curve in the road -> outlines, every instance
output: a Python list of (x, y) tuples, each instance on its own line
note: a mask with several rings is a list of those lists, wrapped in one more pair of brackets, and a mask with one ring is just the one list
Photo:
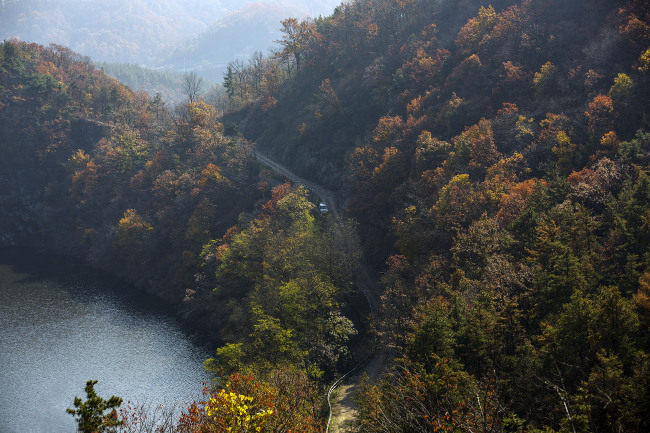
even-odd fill
[(340, 213), (337, 205), (336, 194), (332, 191), (303, 178), (298, 176), (286, 167), (274, 161), (257, 150), (253, 150), (252, 155), (259, 161), (269, 166), (275, 172), (303, 186), (319, 196), (321, 200), (327, 204), (329, 212), (338, 217)]
[[(267, 165), (275, 172), (303, 186), (318, 195), (322, 201), (326, 203), (330, 211), (335, 217), (339, 217), (340, 213), (338, 207), (335, 193), (319, 185), (298, 176), (286, 167), (274, 161), (267, 156), (257, 150), (253, 150), (252, 155), (259, 161)], [(372, 316), (376, 319), (380, 300), (380, 293), (376, 281), (372, 278), (370, 268), (365, 263), (361, 263), (357, 268), (356, 277), (357, 286), (367, 299)], [(372, 350), (370, 354), (361, 361), (351, 370), (347, 372), (334, 382), (328, 390), (327, 396), (327, 400), (329, 408), (329, 414), (326, 431), (328, 433), (330, 428), (332, 413), (331, 394), (344, 380), (354, 375), (365, 365), (367, 370), (373, 370), (377, 375), (381, 368), (374, 365), (369, 367), (369, 363), (378, 364), (384, 363), (380, 358), (376, 356), (377, 340), (375, 335)]]

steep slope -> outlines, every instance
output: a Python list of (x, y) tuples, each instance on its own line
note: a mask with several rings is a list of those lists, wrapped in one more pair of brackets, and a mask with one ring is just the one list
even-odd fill
[(383, 346), (397, 351), (396, 369), (378, 383), (367, 383), (358, 397), (359, 413), (355, 431), (522, 430), (584, 431), (646, 430), (646, 402), (648, 379), (648, 286), (650, 254), (646, 221), (649, 214), (650, 8), (644, 1), (557, 1), (553, 0), (436, 2), (379, 0), (347, 3), (325, 19), (293, 23), (281, 44), (286, 80), (273, 91), (225, 116), (264, 151), (302, 176), (350, 195), (347, 211), (357, 218), (366, 256), (383, 275), (384, 290), (378, 328)]
[[(1, 45), (0, 112), (5, 201), (25, 213), (2, 212), (12, 235), (66, 248), (178, 300), (225, 343), (207, 364), (222, 388), (256, 395), (265, 412), (274, 397), (308, 395), (299, 409), (289, 401), (273, 420), (276, 427), (297, 410), (302, 429), (320, 430), (313, 384), (327, 382), (352, 363), (350, 344), (359, 325), (374, 326), (383, 352), (396, 354), (392, 369), (379, 380), (361, 381), (355, 432), (463, 431), (647, 431), (650, 396), (650, 142), (650, 7), (646, 1), (544, 0), (479, 1), (377, 0), (344, 3), (327, 18), (283, 21), (280, 55), (230, 75), (226, 87), (231, 109), (223, 124), (216, 122), (216, 109), (203, 102), (188, 104), (174, 117), (141, 94), (133, 94), (95, 70), (89, 62), (60, 48), (8, 43)], [(305, 189), (279, 183), (268, 170), (260, 170), (237, 131), (257, 141), (261, 150), (312, 183), (339, 189), (356, 224), (318, 214)], [(352, 319), (367, 302), (352, 291), (359, 251), (354, 227), (360, 231), (365, 257), (381, 276), (381, 296), (376, 323)], [(204, 415), (203, 422), (215, 428), (221, 420)], [(224, 391), (212, 397), (224, 403)]]
[(217, 121), (215, 108), (202, 101), (183, 104), (170, 113), (158, 99), (132, 92), (99, 70), (86, 58), (58, 46), (6, 42), (0, 45), (0, 245), (26, 246), (41, 251), (78, 257), (131, 283), (135, 287), (166, 299), (221, 347), (206, 365), (218, 379), (225, 373), (240, 381), (244, 372), (265, 383), (265, 390), (288, 405), (267, 420), (275, 426), (300, 425), (317, 427), (320, 423), (317, 384), (328, 381), (351, 360), (349, 345), (358, 328), (348, 315), (362, 322), (348, 302), (355, 297), (353, 273), (359, 254), (358, 241), (352, 225), (331, 215), (322, 216), (304, 188), (282, 183), (254, 161), (251, 144), (242, 139), (224, 136), (224, 126)]
[(76, 256), (180, 305), (200, 265), (199, 255), (204, 241), (223, 234), (237, 219), (240, 212), (251, 207), (258, 197), (255, 189), (257, 170), (244, 141), (224, 138), (214, 108), (202, 102), (183, 106), (180, 117), (173, 118), (160, 100), (133, 92), (95, 68), (90, 60), (61, 47), (45, 48), (35, 44), (5, 42), (0, 47), (0, 143), (2, 181), (0, 235), (4, 244), (29, 246), (49, 252)]

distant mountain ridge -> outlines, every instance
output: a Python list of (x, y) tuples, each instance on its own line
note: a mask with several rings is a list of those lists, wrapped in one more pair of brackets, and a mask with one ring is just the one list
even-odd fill
[[(210, 29), (212, 24), (235, 12), (254, 3), (250, 1), (221, 0), (217, 1), (185, 0), (181, 1), (161, 0), (109, 0), (101, 2), (76, 0), (13, 0), (0, 3), (0, 37), (4, 40), (15, 38), (22, 40), (44, 44), (54, 43), (67, 46), (79, 53), (90, 56), (96, 61), (137, 63), (151, 66), (157, 64), (159, 60), (169, 58), (166, 51)], [(328, 1), (301, 0), (292, 2), (273, 2), (276, 8), (290, 14), (304, 13), (314, 15), (330, 12), (336, 2)], [(266, 49), (271, 40), (269, 41), (256, 49)], [(252, 32), (256, 27), (249, 27), (248, 32)], [(225, 40), (216, 44), (225, 45)]]
[(170, 52), (169, 56), (161, 60), (160, 64), (164, 67), (175, 64), (175, 70), (196, 70), (203, 76), (216, 82), (221, 82), (228, 62), (235, 60), (240, 60), (247, 62), (256, 51), (266, 53), (274, 46), (274, 41), (281, 38), (280, 21), (291, 16), (308, 16), (307, 9), (276, 3), (261, 2), (248, 5), (225, 16), (211, 25), (199, 35), (179, 44)]
[(0, 19), (2, 30), (0, 36), (4, 39), (15, 37), (24, 40), (46, 44), (53, 43), (65, 45), (78, 52), (92, 57), (97, 60), (143, 62), (154, 58), (158, 49), (171, 44), (189, 32), (201, 30), (207, 27), (209, 18), (223, 15), (228, 8), (220, 2), (204, 2), (197, 0), (188, 0), (182, 8), (178, 2), (166, 0), (155, 2), (143, 0), (124, 1), (120, 0), (108, 0), (104, 2), (65, 0), (58, 1), (48, 0), (27, 0), (8, 3), (3, 7)]

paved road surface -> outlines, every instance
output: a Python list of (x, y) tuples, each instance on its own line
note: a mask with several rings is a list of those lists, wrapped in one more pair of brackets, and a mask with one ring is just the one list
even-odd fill
[(305, 187), (319, 196), (321, 200), (327, 204), (329, 212), (333, 214), (337, 218), (340, 214), (335, 193), (323, 187), (298, 176), (286, 167), (274, 161), (265, 155), (255, 149), (252, 153), (255, 158), (272, 168), (272, 170)]

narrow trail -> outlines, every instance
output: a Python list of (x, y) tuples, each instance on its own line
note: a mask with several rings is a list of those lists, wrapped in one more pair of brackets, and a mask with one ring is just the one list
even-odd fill
[[(390, 362), (391, 357), (388, 352), (380, 348), (378, 343), (375, 339), (368, 353), (359, 355), (360, 360), (354, 368), (343, 375), (329, 388), (327, 396), (330, 412), (327, 428), (327, 433), (342, 433), (349, 430), (356, 416), (356, 405), (354, 401), (354, 395), (359, 386), (364, 372), (370, 379), (378, 379), (385, 371)], [(336, 194), (332, 191), (296, 175), (286, 167), (274, 161), (255, 149), (252, 154), (259, 161), (267, 165), (275, 172), (303, 186), (317, 195), (326, 203), (331, 214), (337, 218), (341, 215)], [(372, 318), (376, 322), (380, 300), (381, 291), (377, 284), (377, 277), (373, 275), (372, 270), (363, 260), (357, 268), (355, 274), (356, 285), (367, 299)], [(331, 399), (334, 393), (336, 398)]]

